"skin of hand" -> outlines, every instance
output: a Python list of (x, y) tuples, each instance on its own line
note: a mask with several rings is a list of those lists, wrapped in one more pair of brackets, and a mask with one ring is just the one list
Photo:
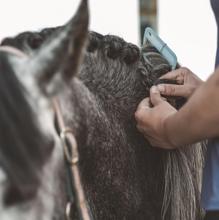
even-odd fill
[(185, 67), (181, 67), (181, 68), (174, 70), (166, 74), (159, 78), (162, 79), (174, 80), (180, 85), (172, 84), (162, 84), (158, 85), (158, 88), (160, 92), (162, 95), (173, 96), (180, 96), (188, 99), (200, 85), (204, 82), (191, 71), (187, 68)]
[[(162, 79), (174, 80), (180, 85), (172, 84), (161, 84), (156, 87), (152, 87), (150, 91), (150, 97), (143, 100), (139, 105), (135, 114), (137, 122), (137, 127), (140, 132), (142, 132), (146, 139), (150, 142), (152, 146), (157, 146), (168, 149), (173, 149), (177, 147), (168, 137), (168, 136), (165, 132), (165, 123), (164, 123), (169, 116), (174, 114), (178, 111), (162, 98), (161, 95), (174, 96), (179, 96), (184, 97), (188, 99), (199, 86), (204, 82), (199, 78), (191, 71), (188, 68), (182, 67), (172, 71), (159, 78)], [(152, 103), (153, 107), (150, 107), (150, 103)]]
[(185, 105), (178, 111), (175, 109), (161, 97), (158, 87), (152, 87), (150, 91), (150, 99), (148, 98), (144, 99), (139, 105), (135, 114), (138, 129), (142, 132), (146, 139), (150, 142), (152, 146), (171, 149), (194, 143), (202, 140), (219, 136), (219, 103), (218, 99), (219, 89), (219, 68), (217, 68), (215, 72), (210, 76), (208, 80), (199, 87), (189, 99)]
[[(166, 101), (162, 98), (160, 93), (157, 87), (153, 86), (150, 90), (150, 99), (148, 98), (143, 99), (140, 104), (139, 104), (136, 112), (135, 113), (135, 117), (137, 121), (137, 127), (139, 131), (143, 133), (144, 137), (149, 141), (151, 145), (168, 149), (173, 149), (177, 147), (170, 141), (165, 131), (164, 123), (167, 119), (169, 117), (177, 112), (177, 110), (173, 107)], [(152, 103), (153, 107), (150, 107)]]

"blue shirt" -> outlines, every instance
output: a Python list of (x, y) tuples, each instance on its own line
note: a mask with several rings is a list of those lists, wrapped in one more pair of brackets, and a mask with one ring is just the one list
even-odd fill
[[(204, 209), (207, 210), (219, 210), (219, 137), (218, 139), (210, 140), (208, 145), (207, 148), (206, 163), (203, 176), (202, 197), (202, 204)], [(215, 15), (217, 26), (217, 30), (219, 30), (219, 0), (211, 0), (211, 4), (213, 11)], [(216, 59), (215, 66), (217, 67), (219, 64), (219, 34), (217, 34), (217, 46)]]
[[(217, 27), (217, 32), (219, 31), (219, 1), (217, 0), (211, 0), (211, 5), (215, 16)], [(217, 33), (217, 49), (216, 55), (215, 66), (216, 68), (219, 64), (219, 33)]]

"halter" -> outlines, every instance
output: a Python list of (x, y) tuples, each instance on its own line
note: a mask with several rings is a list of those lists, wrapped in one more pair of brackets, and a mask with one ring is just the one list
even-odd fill
[(68, 201), (66, 205), (65, 215), (67, 220), (71, 220), (70, 214), (72, 213), (73, 206), (76, 205), (76, 210), (78, 213), (80, 220), (91, 220), (90, 214), (85, 197), (85, 194), (83, 189), (80, 175), (79, 170), (79, 156), (77, 142), (73, 132), (70, 128), (66, 127), (64, 121), (61, 111), (60, 105), (58, 99), (54, 98), (52, 102), (55, 114), (55, 123), (59, 136), (61, 140), (64, 154), (65, 161), (67, 173), (67, 191)]

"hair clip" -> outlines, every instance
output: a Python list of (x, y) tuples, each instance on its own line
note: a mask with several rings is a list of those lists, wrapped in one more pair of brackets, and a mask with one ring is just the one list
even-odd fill
[(145, 30), (144, 34), (143, 43), (143, 47), (149, 42), (152, 46), (156, 48), (161, 55), (166, 59), (171, 66), (173, 71), (175, 68), (176, 70), (177, 62), (177, 57), (175, 54), (167, 45), (155, 32), (152, 28), (148, 27)]

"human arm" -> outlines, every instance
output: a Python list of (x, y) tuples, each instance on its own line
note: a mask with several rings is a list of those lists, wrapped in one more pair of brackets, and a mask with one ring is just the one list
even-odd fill
[[(216, 70), (210, 78), (197, 89), (188, 101), (178, 112), (171, 106), (167, 102), (163, 100), (157, 87), (153, 87), (150, 92), (150, 100), (148, 99), (143, 100), (143, 102), (139, 104), (138, 108), (135, 114), (138, 129), (142, 132), (152, 145), (164, 148), (174, 148), (193, 143), (207, 138), (214, 137), (219, 135), (219, 70)], [(150, 107), (150, 102), (152, 103), (153, 107)]]

